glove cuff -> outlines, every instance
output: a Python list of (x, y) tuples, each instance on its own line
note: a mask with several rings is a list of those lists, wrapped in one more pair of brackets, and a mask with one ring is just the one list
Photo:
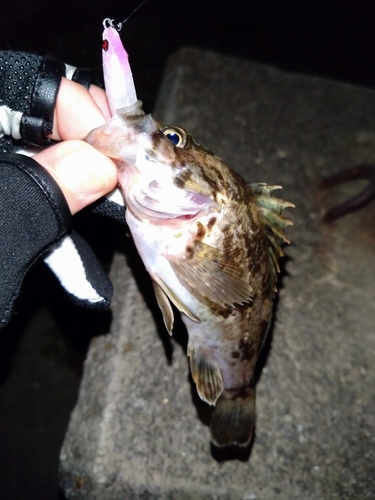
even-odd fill
[(29, 144), (40, 146), (46, 146), (52, 143), (51, 139), (45, 137), (52, 133), (53, 125), (54, 109), (58, 92), (62, 78), (65, 74), (65, 65), (55, 60), (45, 58), (42, 63), (35, 82), (29, 113), (24, 113), (21, 120), (20, 131), (22, 138)]
[[(32, 159), (18, 154), (3, 154), (1, 157), (1, 164), (11, 166), (14, 170), (14, 178), (11, 182), (15, 183), (15, 179), (21, 179), (26, 176), (32, 181), (31, 185), (37, 185), (43, 194), (43, 199), (47, 199), (50, 206), (55, 216), (58, 226), (57, 234), (55, 236), (56, 239), (65, 233), (70, 228), (72, 217), (69, 207), (63, 194), (59, 186), (52, 176), (45, 169)], [(16, 173), (18, 169), (18, 175)]]

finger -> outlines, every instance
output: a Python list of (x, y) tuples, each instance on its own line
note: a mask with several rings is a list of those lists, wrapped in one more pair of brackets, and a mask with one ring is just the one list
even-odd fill
[(94, 85), (90, 85), (89, 92), (93, 98), (95, 102), (101, 111), (106, 121), (110, 120), (111, 116), (111, 115), (106, 95), (104, 90)]
[[(62, 78), (60, 87), (57, 98), (54, 114), (54, 121), (53, 132), (49, 137), (55, 140), (84, 139), (89, 131), (105, 123), (106, 119), (103, 115), (103, 113), (90, 92), (86, 90), (83, 86), (75, 82)], [(99, 101), (105, 112), (105, 107), (103, 101), (103, 97), (99, 97), (99, 93), (94, 89), (94, 95)]]
[(87, 143), (75, 140), (63, 142), (42, 151), (33, 157), (38, 162), (50, 173), (57, 182), (63, 192), (72, 213), (72, 215), (111, 191), (116, 187), (117, 181), (117, 173), (115, 164), (108, 158), (100, 153)]

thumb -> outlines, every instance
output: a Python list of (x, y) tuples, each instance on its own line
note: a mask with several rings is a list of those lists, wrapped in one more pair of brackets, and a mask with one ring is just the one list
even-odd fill
[(116, 187), (117, 181), (117, 172), (115, 164), (107, 157), (103, 155), (91, 146), (83, 141), (73, 140), (62, 142), (44, 150), (32, 157), (47, 170), (59, 185), (65, 197), (70, 209), (71, 213), (74, 214), (80, 210), (111, 191)]

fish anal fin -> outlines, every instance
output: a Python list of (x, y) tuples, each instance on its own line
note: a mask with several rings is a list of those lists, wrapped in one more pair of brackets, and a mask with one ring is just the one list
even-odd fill
[(211, 360), (201, 347), (197, 345), (192, 347), (189, 344), (188, 353), (192, 377), (196, 385), (197, 391), (202, 400), (211, 405), (215, 405), (223, 390), (223, 382), (221, 373), (219, 368), (215, 361)]
[(160, 285), (156, 281), (152, 280), (154, 290), (157, 302), (160, 309), (162, 313), (165, 326), (169, 334), (172, 335), (173, 326), (174, 320), (174, 316), (172, 307), (168, 298), (166, 294)]
[(198, 240), (193, 243), (192, 256), (188, 255), (181, 257), (167, 257), (170, 264), (177, 276), (183, 284), (187, 284), (201, 295), (222, 306), (238, 304), (243, 304), (251, 301), (252, 295), (252, 289), (247, 280), (248, 276), (248, 271), (235, 263), (229, 262), (227, 257), (219, 250)]
[(224, 394), (219, 398), (217, 402), (211, 418), (210, 428), (212, 441), (216, 446), (220, 447), (234, 445), (245, 447), (249, 445), (254, 434), (255, 422), (255, 387), (249, 387), (245, 397), (239, 397), (231, 399)]

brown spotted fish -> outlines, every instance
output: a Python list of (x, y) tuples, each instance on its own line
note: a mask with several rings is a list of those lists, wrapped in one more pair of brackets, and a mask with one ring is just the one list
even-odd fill
[(271, 196), (271, 192), (279, 187), (262, 183), (246, 184), (243, 179), (216, 156), (196, 143), (187, 131), (178, 127), (161, 127), (151, 116), (144, 113), (140, 101), (117, 110), (112, 120), (90, 133), (86, 140), (100, 151), (114, 160), (118, 167), (119, 182), (126, 204), (126, 219), (137, 249), (152, 280), (155, 293), (168, 332), (172, 334), (174, 316), (171, 302), (180, 311), (188, 333), (188, 352), (192, 376), (201, 399), (214, 407), (210, 426), (213, 443), (219, 446), (232, 445), (247, 446), (252, 439), (255, 420), (255, 390), (254, 371), (270, 325), (281, 247), (287, 240), (283, 229), (292, 223), (282, 215), (282, 209), (294, 205)]

